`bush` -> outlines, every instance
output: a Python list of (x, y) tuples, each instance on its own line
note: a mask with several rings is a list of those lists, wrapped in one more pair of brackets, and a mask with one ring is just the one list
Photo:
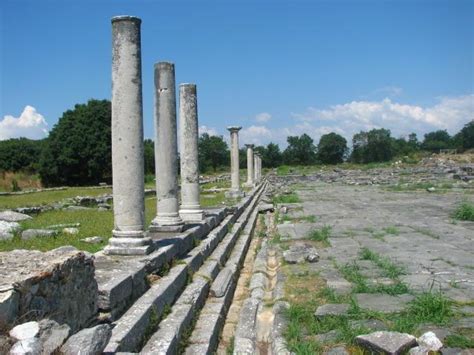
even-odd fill
[(466, 201), (466, 202), (461, 203), (455, 211), (453, 217), (456, 219), (470, 221), (474, 221), (474, 204), (471, 203)]

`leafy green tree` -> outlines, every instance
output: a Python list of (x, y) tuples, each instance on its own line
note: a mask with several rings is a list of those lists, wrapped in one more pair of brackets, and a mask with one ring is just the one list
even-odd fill
[(346, 139), (340, 135), (333, 132), (328, 134), (321, 136), (317, 149), (317, 157), (320, 162), (327, 164), (333, 164), (342, 163), (345, 156), (348, 150), (347, 143)]
[(31, 173), (35, 173), (38, 168), (38, 163), (44, 143), (44, 140), (33, 140), (25, 138), (14, 138), (16, 139), (11, 139), (0, 141), (0, 170), (16, 172), (22, 170)]
[(452, 142), (453, 140), (453, 145), (458, 149), (462, 151), (474, 148), (474, 120), (472, 120), (463, 127), (460, 132), (459, 132), (453, 137)]
[(351, 158), (352, 161), (359, 163), (382, 162), (391, 160), (394, 156), (394, 152), (390, 130), (380, 128), (382, 129), (374, 129), (368, 132), (361, 131), (353, 136), (353, 150)]
[(436, 130), (438, 131), (431, 132), (424, 135), (424, 140), (422, 144), (422, 149), (425, 150), (438, 153), (440, 149), (447, 149), (451, 148), (451, 138), (449, 134), (446, 130)]
[(144, 142), (144, 166), (145, 174), (155, 174), (155, 162), (154, 145), (154, 141), (150, 139), (145, 139)]
[(306, 134), (304, 134), (299, 137), (297, 136), (291, 136), (287, 137), (288, 146), (285, 150), (283, 154), (285, 163), (289, 165), (307, 165), (315, 163), (316, 159), (316, 147), (313, 142), (312, 138)]
[(109, 101), (91, 99), (85, 104), (76, 104), (73, 110), (65, 111), (50, 133), (41, 156), (39, 172), (44, 185), (49, 186), (68, 185), (72, 186), (96, 184), (100, 182), (111, 182), (112, 171), (111, 166), (111, 105)]
[(282, 164), (283, 158), (280, 148), (277, 144), (270, 142), (264, 149), (263, 154), (262, 163), (264, 167), (274, 168), (277, 167)]
[(229, 166), (230, 160), (230, 154), (227, 143), (224, 140), (222, 136), (211, 136), (207, 133), (203, 133), (199, 138), (198, 146), (200, 171), (205, 172), (212, 168), (215, 172), (218, 167)]

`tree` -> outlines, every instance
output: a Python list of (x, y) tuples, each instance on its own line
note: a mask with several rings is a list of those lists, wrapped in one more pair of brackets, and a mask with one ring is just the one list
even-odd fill
[(422, 149), (427, 150), (433, 152), (439, 152), (440, 149), (446, 149), (451, 148), (451, 138), (449, 134), (446, 130), (436, 130), (438, 131), (431, 132), (424, 135), (424, 140), (422, 144)]
[(460, 132), (459, 132), (454, 136), (452, 140), (455, 147), (460, 150), (465, 150), (474, 148), (474, 120), (472, 120), (463, 127)]
[(279, 147), (278, 144), (277, 144), (270, 142), (266, 147), (263, 152), (263, 154), (262, 163), (264, 167), (274, 168), (279, 166), (282, 163), (283, 157)]
[(359, 163), (382, 162), (391, 160), (394, 156), (394, 152), (390, 130), (380, 128), (382, 129), (373, 129), (368, 132), (361, 131), (353, 136), (353, 150), (351, 158), (352, 161)]
[(348, 150), (347, 146), (347, 142), (345, 138), (338, 134), (334, 133), (329, 133), (321, 136), (317, 149), (317, 157), (320, 162), (327, 164), (333, 164), (342, 163), (344, 157)]
[(91, 99), (85, 104), (76, 104), (73, 110), (69, 110), (65, 112), (51, 131), (47, 139), (41, 156), (39, 172), (44, 186), (68, 185), (72, 186), (96, 184), (100, 182), (111, 182), (112, 171), (111, 166), (111, 105), (109, 101)]
[(0, 141), (0, 170), (16, 172), (22, 170), (32, 173), (36, 172), (38, 168), (38, 163), (44, 143), (44, 140), (32, 140), (25, 138), (14, 138), (16, 139), (11, 139)]
[(145, 139), (144, 142), (144, 166), (145, 174), (155, 174), (155, 162), (154, 145), (154, 141), (150, 139)]
[(291, 136), (287, 137), (288, 146), (284, 152), (284, 160), (286, 164), (293, 165), (307, 165), (315, 163), (316, 159), (316, 147), (313, 142), (312, 138), (306, 134), (304, 134), (299, 137), (297, 136)]
[(199, 158), (200, 171), (204, 172), (208, 171), (211, 166), (214, 171), (219, 167), (224, 166), (228, 166), (230, 161), (230, 153), (227, 144), (224, 140), (222, 136), (211, 136), (207, 133), (203, 133), (199, 138), (198, 146)]

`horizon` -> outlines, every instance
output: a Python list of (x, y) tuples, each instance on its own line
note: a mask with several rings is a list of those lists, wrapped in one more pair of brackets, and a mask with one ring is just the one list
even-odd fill
[(176, 64), (176, 86), (183, 82), (197, 83), (200, 131), (227, 137), (226, 125), (241, 125), (240, 143), (266, 144), (273, 142), (286, 147), (286, 137), (307, 133), (316, 143), (323, 134), (333, 132), (343, 135), (350, 144), (353, 133), (377, 128), (388, 128), (396, 138), (415, 132), (420, 140), (425, 133), (445, 128), (452, 136), (474, 118), (474, 7), (473, 1), (431, 1), (397, 2), (353, 1), (288, 3), (283, 1), (227, 2), (203, 1), (198, 4), (185, 1), (152, 3), (103, 0), (98, 2), (86, 1), (80, 3), (51, 0), (39, 4), (31, 0), (19, 1), (6, 0), (0, 6), (2, 27), (1, 34), (0, 140), (23, 136), (34, 139), (44, 138), (64, 112), (92, 98), (111, 100), (111, 17), (118, 15), (133, 15), (142, 18), (142, 65), (144, 124), (145, 138), (153, 138), (153, 63), (168, 60)]

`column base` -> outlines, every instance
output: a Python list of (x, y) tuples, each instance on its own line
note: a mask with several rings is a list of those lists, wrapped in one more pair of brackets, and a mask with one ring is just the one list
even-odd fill
[(228, 198), (240, 198), (245, 196), (245, 193), (243, 191), (239, 190), (230, 190), (226, 192), (225, 193), (225, 197)]
[(204, 222), (205, 220), (205, 214), (203, 210), (184, 209), (180, 209), (179, 214), (182, 220), (186, 222)]
[(253, 182), (247, 182), (242, 185), (245, 187), (251, 187), (251, 188), (255, 186), (257, 184)]
[(141, 231), (121, 231), (113, 230), (113, 235), (111, 239), (109, 239), (108, 245), (104, 249), (104, 253), (108, 255), (145, 255), (150, 253), (153, 249), (151, 243), (151, 239), (146, 236), (145, 232)]
[(184, 228), (184, 222), (179, 216), (175, 217), (166, 217), (158, 216), (153, 219), (149, 228), (149, 232), (182, 232)]

